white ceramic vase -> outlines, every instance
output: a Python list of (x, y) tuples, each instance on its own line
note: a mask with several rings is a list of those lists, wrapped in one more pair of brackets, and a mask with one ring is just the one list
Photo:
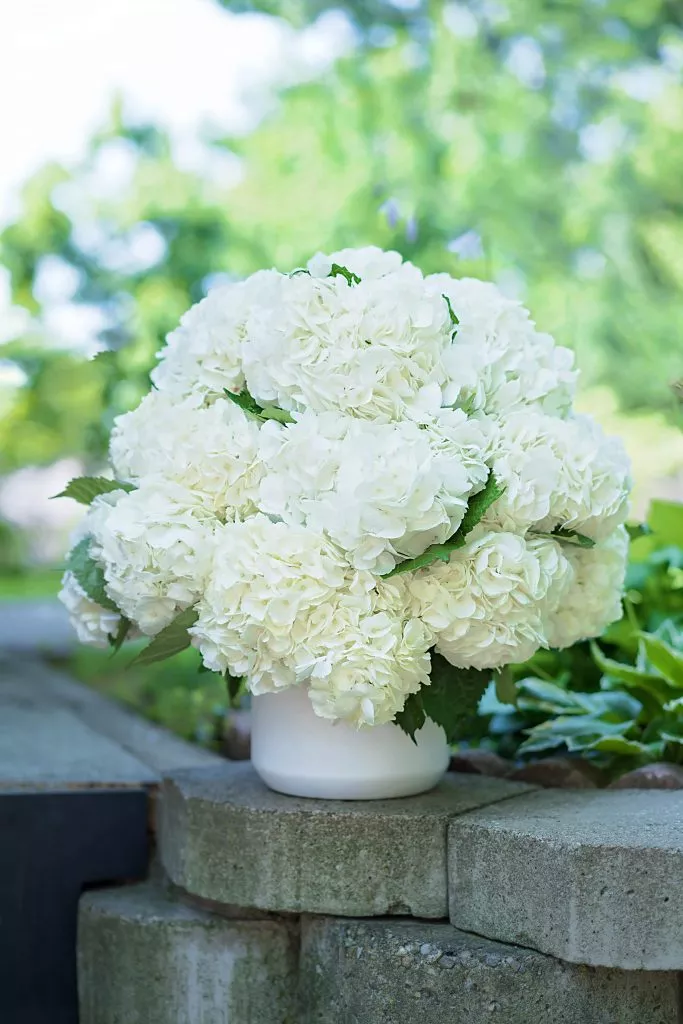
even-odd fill
[(432, 789), (440, 780), (448, 767), (450, 753), (443, 729), (429, 719), (416, 735), (417, 745), (396, 725), (390, 724), (359, 730), (342, 722), (330, 722), (315, 715), (304, 685), (252, 698), (252, 765), (266, 785), (279, 792), (296, 796), (348, 800), (368, 800), (412, 795)]

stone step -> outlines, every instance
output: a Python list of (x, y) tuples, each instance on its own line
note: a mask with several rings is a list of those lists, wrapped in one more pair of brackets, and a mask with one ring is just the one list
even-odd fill
[(296, 1001), (298, 939), (295, 926), (283, 921), (245, 914), (239, 917), (220, 916), (178, 901), (158, 884), (147, 883), (137, 886), (91, 892), (82, 897), (79, 915), (78, 949), (80, 1024), (297, 1024)]
[(159, 839), (162, 862), (172, 882), (191, 893), (213, 901), (275, 912), (322, 913), (348, 916), (401, 915), (442, 919), (448, 915), (447, 826), (454, 816), (531, 791), (530, 786), (480, 776), (451, 774), (432, 792), (409, 798), (378, 801), (329, 801), (282, 796), (266, 788), (248, 763), (234, 762), (211, 768), (172, 773), (163, 783)]
[(497, 943), (464, 933), (447, 924), (419, 921), (370, 919), (361, 921), (319, 917), (302, 919), (301, 975), (302, 1011), (297, 1024), (462, 1024), (628, 1024), (677, 1024), (680, 993), (677, 973), (635, 972), (574, 966), (532, 950)]
[(683, 970), (683, 791), (617, 791), (539, 791), (451, 820), (449, 834), (450, 919), (455, 926), (494, 939), (530, 947), (571, 962), (636, 970)]

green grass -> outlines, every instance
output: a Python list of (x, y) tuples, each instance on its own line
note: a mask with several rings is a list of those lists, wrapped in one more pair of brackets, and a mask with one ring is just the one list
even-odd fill
[(127, 644), (118, 654), (112, 655), (109, 651), (80, 647), (67, 667), (73, 676), (105, 695), (117, 699), (148, 719), (162, 725), (186, 739), (212, 747), (216, 745), (226, 710), (227, 700), (225, 682), (220, 676), (205, 672), (199, 673), (199, 655), (191, 649), (163, 662), (141, 667), (130, 664), (142, 644)]
[(59, 591), (62, 572), (62, 568), (50, 568), (48, 569), (29, 569), (20, 572), (0, 574), (0, 601), (17, 600), (32, 598), (55, 597)]

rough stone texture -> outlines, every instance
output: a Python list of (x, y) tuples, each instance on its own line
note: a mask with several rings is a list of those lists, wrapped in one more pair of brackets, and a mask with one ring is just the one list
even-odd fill
[(0, 661), (0, 787), (80, 787), (118, 785), (157, 785), (163, 772), (178, 768), (221, 763), (221, 759), (179, 739), (64, 675), (30, 658), (11, 656)]
[(595, 791), (540, 791), (452, 820), (449, 833), (450, 918), (455, 926), (498, 940), (528, 946), (572, 962), (630, 969), (667, 970), (683, 968), (683, 794), (675, 792)]
[(683, 789), (683, 767), (667, 763), (654, 763), (634, 770), (625, 774), (610, 784), (609, 789)]
[(297, 936), (287, 923), (274, 920), (238, 920), (220, 917), (179, 903), (156, 886), (144, 885), (89, 893), (81, 899), (78, 942), (80, 1024), (299, 1024), (295, 1013)]
[(679, 987), (676, 973), (642, 973), (568, 965), (532, 950), (496, 943), (460, 932), (448, 924), (384, 919), (364, 921), (323, 918), (302, 919), (300, 1024), (492, 1024), (498, 1020), (501, 1024), (674, 1024), (678, 1021)]
[(515, 768), (514, 763), (501, 757), (496, 753), (482, 749), (475, 748), (458, 750), (451, 759), (450, 771), (472, 773), (501, 778), (508, 776)]
[(547, 758), (542, 760), (524, 765), (509, 772), (508, 778), (533, 784), (546, 788), (585, 789), (595, 789), (601, 778), (600, 772), (590, 765), (577, 759), (565, 758)]
[(158, 780), (156, 774), (118, 745), (90, 729), (73, 714), (59, 709), (11, 705), (3, 700), (0, 704), (0, 789), (29, 788), (78, 788), (152, 785)]
[(433, 791), (418, 797), (381, 801), (324, 801), (283, 796), (266, 789), (248, 763), (229, 762), (218, 768), (175, 773), (164, 782), (160, 820), (161, 859), (172, 881), (193, 894), (216, 901), (278, 912), (328, 913), (349, 916), (396, 914), (430, 917), (447, 917), (446, 829), (451, 816), (528, 791), (526, 786), (475, 776), (451, 775)]

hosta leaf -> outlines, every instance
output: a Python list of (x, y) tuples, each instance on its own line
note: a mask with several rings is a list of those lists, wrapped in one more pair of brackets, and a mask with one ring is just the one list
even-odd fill
[(151, 639), (150, 643), (138, 654), (131, 664), (136, 665), (144, 665), (167, 659), (184, 650), (190, 646), (191, 640), (188, 630), (196, 621), (198, 616), (194, 608), (189, 608), (182, 612), (167, 626)]
[(649, 634), (643, 633), (641, 638), (646, 655), (651, 665), (670, 683), (678, 688), (683, 688), (683, 655), (662, 640)]
[(594, 642), (591, 642), (591, 649), (595, 662), (600, 669), (608, 678), (616, 680), (634, 691), (642, 690), (650, 694), (663, 704), (675, 696), (675, 689), (660, 676), (637, 669), (607, 657)]
[(452, 552), (464, 546), (468, 535), (481, 520), (491, 505), (503, 494), (505, 489), (497, 483), (492, 473), (490, 473), (483, 489), (469, 499), (468, 506), (462, 521), (458, 529), (449, 540), (442, 544), (431, 545), (420, 555), (415, 558), (404, 561), (396, 565), (384, 578), (389, 577), (428, 566), (438, 560), (448, 562)]
[(75, 578), (90, 599), (105, 609), (115, 612), (119, 611), (117, 606), (107, 593), (103, 568), (90, 556), (91, 537), (87, 536), (77, 543), (67, 557), (67, 569), (72, 572)]
[(648, 745), (636, 740), (629, 739), (623, 736), (604, 736), (590, 743), (585, 745), (582, 749), (627, 756), (651, 756), (653, 752), (652, 745)]
[(96, 496), (118, 490), (131, 491), (135, 489), (131, 484), (99, 477), (86, 477), (72, 478), (63, 491), (52, 497), (57, 498), (71, 498), (84, 505), (90, 505)]
[(557, 708), (575, 708), (577, 703), (573, 692), (564, 690), (552, 682), (534, 678), (521, 679), (518, 684), (520, 691)]

